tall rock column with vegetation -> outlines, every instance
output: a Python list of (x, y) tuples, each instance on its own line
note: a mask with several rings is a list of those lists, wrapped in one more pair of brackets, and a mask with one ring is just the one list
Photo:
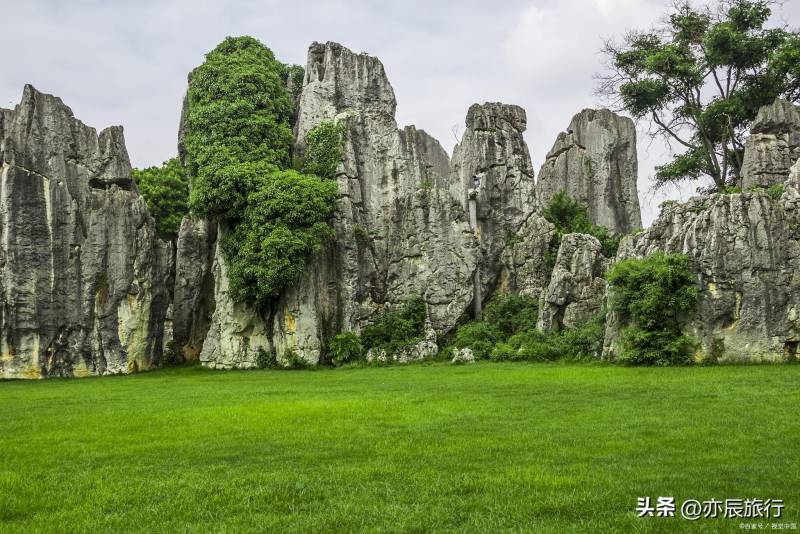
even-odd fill
[[(292, 98), (287, 89), (288, 68), (275, 59), (271, 51), (251, 37), (228, 38), (207, 56), (205, 62), (192, 73), (186, 104), (183, 144), (191, 180), (190, 206), (194, 215), (219, 223), (216, 258), (215, 312), (200, 359), (212, 366), (231, 367), (253, 367), (264, 353), (273, 353), (271, 325), (280, 295), (305, 272), (309, 262), (333, 233), (329, 222), (334, 210), (336, 184), (329, 178), (290, 168), (293, 138), (290, 120), (293, 112)], [(248, 325), (237, 324), (242, 317), (247, 317)]]

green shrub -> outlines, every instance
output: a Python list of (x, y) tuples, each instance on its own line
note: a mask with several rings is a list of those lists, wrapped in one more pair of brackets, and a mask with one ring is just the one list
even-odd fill
[(560, 345), (564, 356), (570, 359), (578, 360), (599, 358), (602, 353), (605, 334), (605, 312), (601, 312), (579, 327), (569, 328), (558, 332), (560, 339)]
[(620, 336), (621, 350), (616, 359), (622, 363), (633, 365), (654, 365), (658, 366), (685, 365), (692, 363), (692, 356), (697, 343), (689, 336), (676, 332), (672, 329), (649, 331), (633, 325), (622, 329)]
[(465, 324), (457, 330), (451, 344), (454, 349), (471, 348), (476, 359), (488, 359), (495, 344), (505, 339), (505, 336), (497, 328), (485, 321), (478, 321)]
[(189, 194), (188, 179), (186, 171), (177, 158), (172, 158), (159, 167), (154, 166), (143, 169), (132, 169), (132, 176), (137, 185), (150, 213), (156, 221), (156, 226), (159, 236), (169, 239), (176, 239), (179, 231), (182, 218), (188, 213), (188, 200)]
[(606, 275), (611, 287), (609, 302), (610, 309), (618, 312), (622, 323), (628, 325), (621, 331), (620, 344), (621, 349), (617, 357), (621, 362), (643, 365), (687, 364), (691, 359), (695, 343), (681, 332), (686, 315), (695, 309), (698, 296), (693, 275), (689, 269), (689, 259), (686, 255), (657, 252), (643, 259), (630, 259), (617, 262)]
[(279, 363), (279, 367), (283, 369), (305, 369), (311, 367), (305, 359), (294, 349), (287, 349), (282, 355), (281, 360)]
[(324, 121), (310, 130), (305, 136), (306, 146), (303, 167), (304, 172), (327, 178), (334, 178), (339, 164), (342, 159), (346, 137), (346, 129), (345, 124), (337, 121)]
[(766, 192), (771, 199), (777, 200), (781, 197), (784, 191), (784, 185), (779, 183), (780, 184), (773, 184), (772, 186), (768, 186), (757, 185), (750, 188), (749, 191), (755, 191)]
[(361, 341), (364, 351), (375, 350), (384, 350), (388, 353), (394, 353), (418, 342), (423, 338), (426, 319), (427, 315), (425, 302), (420, 295), (406, 301), (398, 309), (385, 311), (379, 315), (373, 323), (362, 329)]
[(535, 328), (538, 316), (538, 301), (530, 297), (514, 293), (496, 292), (488, 302), (483, 312), (483, 319), (494, 328), (507, 336), (523, 330)]
[(268, 351), (262, 348), (259, 348), (256, 355), (256, 364), (259, 369), (263, 369), (274, 368), (278, 367), (276, 355), (273, 351)]
[(496, 361), (503, 360), (550, 361), (564, 359), (579, 360), (595, 358), (601, 354), (604, 335), (604, 314), (599, 314), (580, 327), (546, 333), (535, 329), (531, 329), (519, 332), (510, 337), (505, 343), (499, 343), (492, 351), (491, 358)]
[(534, 328), (529, 330), (517, 333), (509, 338), (507, 342), (499, 344), (492, 352), (492, 359), (496, 361), (505, 360), (550, 361), (558, 359), (561, 355), (559, 343), (554, 343), (557, 339), (559, 334), (548, 334)]
[(328, 355), (331, 362), (335, 365), (339, 365), (360, 360), (363, 354), (363, 348), (359, 336), (352, 332), (343, 332), (333, 337), (329, 342), (328, 347)]

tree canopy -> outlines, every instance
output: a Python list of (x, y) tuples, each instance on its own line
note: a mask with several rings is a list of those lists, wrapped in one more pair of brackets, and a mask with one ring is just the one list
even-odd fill
[(308, 169), (321, 174), (291, 170), (293, 137), (291, 121), (295, 96), (288, 91), (302, 82), (302, 69), (282, 65), (267, 47), (251, 37), (228, 37), (206, 56), (206, 61), (192, 73), (188, 95), (187, 129), (185, 143), (192, 183), (190, 205), (193, 212), (220, 222), (224, 227), (222, 250), (229, 266), (229, 280), (234, 297), (262, 308), (268, 307), (304, 270), (309, 260), (333, 233), (329, 220), (333, 213), (338, 189), (331, 177), (341, 157), (345, 135), (344, 126), (333, 129), (326, 122), (309, 132), (318, 153), (325, 156), (325, 161), (307, 157)]
[(658, 184), (708, 177), (713, 181), (713, 189), (720, 190), (739, 183), (743, 158), (744, 138), (760, 107), (782, 97), (794, 102), (800, 99), (800, 34), (783, 27), (767, 27), (775, 2), (768, 0), (724, 0), (711, 7), (695, 7), (691, 2), (682, 0), (674, 4), (663, 23), (649, 30), (628, 32), (621, 43), (607, 42), (604, 50), (608, 63), (608, 71), (600, 75), (599, 93), (609, 98), (621, 109), (640, 119), (649, 121), (652, 135), (661, 135), (680, 150), (669, 163), (657, 168), (655, 178)]
[(133, 169), (132, 174), (141, 194), (144, 198), (150, 212), (156, 221), (157, 232), (162, 237), (170, 239), (177, 238), (182, 218), (188, 211), (188, 178), (185, 170), (177, 158), (172, 158), (159, 167), (155, 166), (142, 169)]

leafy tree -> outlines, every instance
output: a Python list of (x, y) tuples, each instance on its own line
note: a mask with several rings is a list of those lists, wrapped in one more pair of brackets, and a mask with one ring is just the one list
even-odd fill
[(692, 340), (682, 334), (682, 326), (685, 315), (695, 309), (698, 295), (693, 276), (689, 269), (689, 258), (682, 254), (667, 254), (657, 252), (643, 259), (628, 259), (616, 263), (606, 276), (611, 287), (609, 308), (619, 314), (623, 323), (627, 323), (621, 334), (621, 352), (617, 358), (626, 363), (664, 365), (689, 363), (694, 345)]
[(288, 65), (285, 69), (286, 84), (293, 99), (298, 98), (302, 90), (304, 80), (305, 72), (303, 67), (298, 65)]
[[(289, 169), (293, 139), (291, 120), (294, 97), (286, 89), (289, 80), (295, 89), (302, 78), (302, 69), (282, 65), (267, 47), (251, 37), (228, 37), (206, 56), (206, 61), (192, 73), (188, 96), (187, 128), (185, 142), (192, 185), (189, 205), (195, 213), (220, 222), (228, 231), (223, 235), (222, 250), (228, 262), (231, 291), (236, 299), (265, 309), (303, 272), (308, 262), (333, 233), (329, 220), (334, 211), (337, 191), (336, 183), (323, 177)], [(336, 150), (321, 140), (320, 151), (326, 154)], [(343, 134), (334, 140), (340, 148), (345, 139)]]
[(649, 121), (653, 135), (660, 135), (684, 149), (667, 164), (656, 169), (656, 184), (661, 184), (706, 176), (713, 181), (713, 189), (719, 191), (739, 181), (742, 167), (744, 141), (749, 125), (760, 107), (780, 96), (796, 102), (800, 97), (800, 33), (766, 26), (775, 2), (768, 0), (722, 0), (714, 7), (695, 7), (689, 1), (681, 0), (669, 11), (666, 22), (649, 30), (629, 32), (621, 44), (607, 43), (603, 50), (609, 61), (609, 71), (600, 76), (601, 84), (598, 91), (638, 119)]
[(159, 167), (154, 166), (143, 169), (132, 169), (132, 176), (147, 204), (149, 211), (156, 221), (157, 231), (160, 236), (170, 239), (175, 239), (180, 228), (181, 220), (188, 211), (188, 178), (185, 170), (176, 157), (172, 158)]
[(288, 164), (293, 137), (290, 122), (292, 110), (292, 102), (288, 94), (285, 81), (285, 66), (278, 61), (267, 47), (251, 37), (228, 37), (206, 56), (206, 61), (192, 73), (188, 94), (187, 130), (184, 143), (189, 157), (189, 167), (192, 178), (191, 209), (196, 213), (234, 223), (244, 210), (248, 194), (257, 186), (258, 178)]
[(235, 300), (249, 302), (259, 307), (267, 306), (278, 297), (283, 290), (303, 273), (307, 263), (320, 248), (322, 243), (334, 234), (328, 221), (334, 210), (334, 203), (337, 193), (336, 183), (329, 180), (322, 180), (315, 176), (301, 174), (293, 170), (283, 170), (270, 173), (260, 187), (248, 195), (243, 218), (223, 240), (222, 247), (229, 264), (228, 278)]

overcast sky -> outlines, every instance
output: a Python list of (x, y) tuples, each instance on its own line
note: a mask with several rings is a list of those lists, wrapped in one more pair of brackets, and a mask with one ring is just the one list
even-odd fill
[[(0, 82), (0, 107), (12, 107), (18, 102), (25, 82), (62, 98), (83, 122), (100, 129), (111, 124), (123, 124), (132, 164), (139, 167), (157, 164), (175, 155), (180, 106), (188, 72), (203, 61), (203, 56), (227, 35), (253, 35), (271, 48), (282, 62), (305, 64), (307, 46), (314, 41), (337, 41), (357, 52), (364, 51), (381, 59), (397, 95), (399, 126), (414, 124), (437, 137), (449, 152), (455, 142), (453, 126), (462, 131), (466, 112), (473, 102), (496, 101), (521, 105), (528, 112), (527, 138), (535, 169), (539, 169), (556, 136), (580, 109), (602, 105), (594, 95), (594, 74), (602, 69), (603, 58), (598, 52), (605, 38), (622, 35), (626, 29), (647, 27), (660, 17), (668, 0), (507, 0), (491, 2), (469, 0), (382, 2), (366, 0), (260, 1), (192, 1), (0, 0), (3, 28), (0, 32), (0, 49), (4, 50)], [(652, 167), (665, 159), (665, 147), (658, 141), (652, 143), (639, 128), (639, 188), (645, 225), (650, 223), (663, 199), (689, 196), (693, 189), (651, 192)], [(777, 19), (794, 27), (800, 26), (800, 2), (790, 1), (779, 11)]]

